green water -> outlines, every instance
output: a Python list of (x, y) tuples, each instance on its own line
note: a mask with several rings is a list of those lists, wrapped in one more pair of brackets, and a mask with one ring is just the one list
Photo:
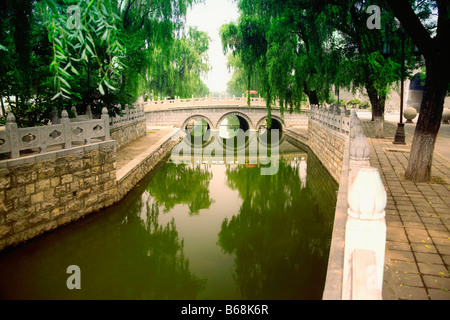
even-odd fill
[[(14, 248), (7, 249), (0, 253), (0, 299), (7, 299), (272, 299), (321, 299), (325, 281), (336, 199), (337, 185), (313, 155), (296, 147), (285, 140), (280, 147), (280, 161), (278, 173), (272, 176), (263, 176), (258, 166), (246, 165), (179, 165), (165, 163), (147, 177), (119, 204)], [(65, 272), (69, 265), (77, 265), (80, 269), (81, 290), (69, 290), (65, 283), (70, 274)]]

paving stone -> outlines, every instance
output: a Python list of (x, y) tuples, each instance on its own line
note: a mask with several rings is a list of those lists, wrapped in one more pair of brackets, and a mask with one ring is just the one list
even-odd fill
[(425, 253), (417, 252), (414, 254), (417, 261), (420, 262), (425, 263), (442, 264), (443, 262), (443, 261), (440, 255), (436, 253)]
[(398, 282), (399, 282), (401, 286), (423, 287), (424, 287), (424, 284), (421, 275), (417, 274), (400, 273), (400, 274), (396, 275), (398, 276)]
[(430, 300), (450, 300), (450, 291), (441, 289), (428, 289)]
[(399, 272), (397, 273), (410, 274), (418, 274), (419, 272), (418, 266), (413, 262), (409, 262), (397, 260), (393, 260), (391, 264), (389, 265)]
[(394, 227), (388, 227), (386, 237), (386, 239), (390, 241), (394, 241), (407, 242), (408, 240), (404, 228)]
[(436, 244), (436, 247), (439, 253), (443, 255), (450, 255), (450, 246), (448, 246)]
[(428, 229), (428, 233), (429, 233), (431, 237), (440, 237), (444, 238), (449, 236), (447, 229), (443, 226), (440, 228), (432, 229)]
[(412, 250), (415, 252), (428, 253), (437, 253), (437, 250), (435, 246), (434, 245), (419, 243), (411, 243)]
[(407, 286), (401, 286), (398, 290), (397, 295), (398, 293), (398, 299), (401, 300), (429, 300), (428, 294), (425, 288), (421, 287)]
[(441, 255), (441, 257), (446, 265), (447, 265), (447, 269), (448, 268), (450, 267), (450, 255)]
[(448, 272), (447, 270), (443, 264), (437, 264), (425, 263), (419, 262), (417, 264), (421, 273), (424, 274), (439, 276), (448, 276)]
[(386, 246), (388, 250), (397, 250), (406, 251), (410, 252), (412, 250), (410, 244), (407, 242), (388, 241), (387, 242)]
[(428, 275), (424, 275), (423, 277), (425, 284), (428, 288), (443, 289), (449, 291), (450, 291), (450, 278), (446, 277)]

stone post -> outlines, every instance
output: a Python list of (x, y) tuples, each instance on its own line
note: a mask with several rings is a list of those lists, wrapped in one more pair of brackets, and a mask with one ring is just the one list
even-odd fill
[(51, 119), (52, 124), (59, 124), (58, 110), (55, 108), (53, 108), (52, 111), (52, 121)]
[(68, 149), (72, 147), (72, 128), (69, 117), (68, 116), (68, 112), (64, 109), (61, 114), (60, 124), (64, 125), (63, 126), (64, 141), (64, 145), (63, 147), (64, 149)]
[(74, 114), (75, 116), (76, 119), (78, 115), (77, 113), (77, 110), (75, 106), (73, 106), (72, 105), (71, 110)]
[(348, 213), (346, 227), (345, 238), (343, 288), (342, 296), (343, 300), (378, 300), (382, 299), (382, 287), (385, 252), (386, 233), (385, 210), (387, 199), (386, 192), (382, 183), (378, 169), (370, 167), (365, 167), (360, 169), (355, 180), (350, 186), (348, 196)]
[(88, 119), (93, 119), (93, 117), (91, 107), (92, 106), (88, 105), (86, 110), (86, 114)]
[(16, 122), (16, 119), (13, 113), (10, 111), (8, 114), (7, 118), (6, 129), (9, 133), (10, 144), (11, 150), (10, 158), (15, 159), (13, 158), (18, 158), (20, 157), (19, 144), (19, 137), (18, 126)]
[(340, 132), (345, 132), (344, 127), (344, 121), (346, 117), (346, 111), (345, 107), (341, 107), (340, 110), (340, 124), (339, 128)]
[[(125, 105), (125, 109), (124, 111), (126, 115), (124, 121), (129, 121), (130, 119), (130, 110), (128, 104)], [(102, 109), (102, 113), (103, 115), (103, 111)]]
[(110, 121), (108, 111), (106, 107), (105, 106), (102, 110), (102, 113), (101, 118), (104, 122), (105, 136), (105, 141), (109, 141), (110, 139), (110, 128), (109, 123)]
[(350, 189), (360, 169), (364, 167), (370, 166), (370, 147), (366, 137), (363, 135), (357, 135), (354, 139), (350, 141), (349, 154), (350, 154), (349, 167), (349, 176), (348, 183)]

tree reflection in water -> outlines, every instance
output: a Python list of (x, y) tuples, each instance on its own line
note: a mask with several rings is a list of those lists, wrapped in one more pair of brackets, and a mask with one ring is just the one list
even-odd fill
[(159, 205), (165, 205), (164, 212), (169, 212), (176, 204), (185, 204), (189, 206), (189, 215), (197, 215), (201, 209), (208, 209), (211, 205), (213, 200), (211, 199), (209, 185), (212, 175), (208, 168), (203, 165), (183, 164), (179, 165), (167, 163), (154, 178), (148, 186), (147, 189), (152, 197), (153, 197)]
[[(189, 261), (184, 254), (184, 241), (180, 239), (173, 220), (165, 226), (159, 224), (159, 208), (155, 203), (151, 203), (152, 199), (148, 198), (146, 202), (137, 201), (130, 210), (125, 220), (125, 224), (121, 229), (121, 239), (127, 240), (122, 242), (121, 249), (122, 262), (127, 271), (122, 274), (123, 289), (134, 291), (124, 295), (134, 298), (156, 300), (168, 299), (172, 300), (183, 299), (195, 299), (204, 286), (206, 280), (197, 277), (189, 270)], [(145, 208), (145, 217), (140, 213)], [(133, 286), (128, 285), (133, 282)]]
[(327, 264), (332, 224), (319, 210), (307, 187), (303, 189), (298, 168), (280, 160), (279, 174), (272, 176), (262, 176), (258, 168), (247, 168), (241, 166), (227, 170), (228, 183), (231, 188), (238, 190), (243, 202), (239, 214), (223, 221), (219, 239), (219, 243), (224, 251), (235, 256), (234, 278), (244, 299), (321, 299)]

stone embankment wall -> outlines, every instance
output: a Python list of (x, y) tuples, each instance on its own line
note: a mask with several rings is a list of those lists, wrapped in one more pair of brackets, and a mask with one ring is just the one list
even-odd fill
[(309, 146), (320, 161), (332, 176), (336, 182), (340, 181), (343, 162), (344, 150), (347, 137), (345, 135), (315, 121), (310, 121), (308, 125)]
[[(162, 138), (157, 144), (135, 159), (124, 168), (116, 172), (116, 141), (112, 140), (64, 150), (60, 150), (16, 159), (5, 160), (0, 162), (0, 250), (30, 239), (107, 207), (111, 206), (119, 201), (162, 160), (167, 157), (170, 151), (180, 140), (179, 130), (174, 130), (167, 136)], [(134, 133), (138, 134), (139, 130), (135, 128)]]
[(80, 218), (87, 214), (111, 205), (115, 202), (117, 191), (115, 161), (115, 141), (107, 141), (80, 147), (0, 162), (0, 200), (1, 204), (0, 213), (0, 249), (30, 239), (43, 233)]

